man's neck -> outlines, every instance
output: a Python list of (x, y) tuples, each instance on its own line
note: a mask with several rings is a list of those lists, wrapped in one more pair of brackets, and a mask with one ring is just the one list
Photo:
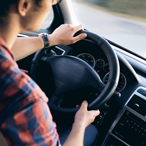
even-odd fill
[(7, 24), (0, 25), (0, 36), (5, 42), (9, 48), (10, 49), (11, 49), (15, 40), (17, 36), (20, 31), (18, 30), (20, 30), (18, 25), (13, 21), (11, 23), (7, 23)]

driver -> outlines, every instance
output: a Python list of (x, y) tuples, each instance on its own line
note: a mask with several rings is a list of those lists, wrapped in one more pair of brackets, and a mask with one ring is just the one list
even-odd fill
[[(17, 35), (21, 32), (26, 31), (36, 31), (40, 29), (42, 23), (48, 14), (51, 6), (57, 3), (57, 0), (5, 0), (0, 2), (0, 129), (6, 141), (9, 146), (13, 145), (20, 146), (26, 145), (33, 146), (46, 146), (44, 145), (53, 146), (58, 146), (62, 144), (65, 146), (83, 146), (83, 142), (85, 146), (93, 145), (97, 135), (97, 129), (92, 125), (90, 125), (99, 114), (99, 110), (87, 111), (88, 102), (84, 101), (75, 116), (74, 122), (72, 126), (72, 130), (66, 129), (58, 135), (55, 123), (53, 122), (51, 113), (47, 104), (48, 99), (41, 89), (39, 87), (32, 79), (19, 69), (16, 61), (21, 59), (39, 50), (44, 47), (44, 42), (42, 37), (18, 38), (17, 39)], [(76, 42), (83, 39), (88, 35), (84, 34), (81, 34), (75, 37), (73, 37), (76, 32), (82, 29), (82, 26), (73, 26), (66, 24), (56, 29), (52, 34), (47, 36), (49, 41), (49, 46), (58, 45), (68, 45)]]

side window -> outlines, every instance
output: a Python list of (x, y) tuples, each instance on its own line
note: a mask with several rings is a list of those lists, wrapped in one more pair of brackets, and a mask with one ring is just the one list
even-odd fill
[(52, 22), (54, 17), (53, 9), (51, 9), (49, 14), (43, 23), (41, 29), (44, 29), (51, 25)]

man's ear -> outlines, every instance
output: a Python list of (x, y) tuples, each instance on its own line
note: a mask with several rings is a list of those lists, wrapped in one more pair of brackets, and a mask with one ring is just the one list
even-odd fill
[(18, 3), (18, 11), (21, 16), (25, 16), (27, 13), (31, 5), (30, 0), (19, 0)]

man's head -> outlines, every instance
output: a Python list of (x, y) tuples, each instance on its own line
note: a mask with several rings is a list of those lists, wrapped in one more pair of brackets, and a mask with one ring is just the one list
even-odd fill
[(59, 1), (55, 0), (4, 0), (0, 2), (0, 25), (5, 25), (9, 23), (11, 21), (9, 20), (15, 19), (20, 23), (21, 29), (22, 30), (28, 30), (35, 31), (40, 29), (42, 23), (47, 16), (50, 10), (51, 6), (57, 3)]

